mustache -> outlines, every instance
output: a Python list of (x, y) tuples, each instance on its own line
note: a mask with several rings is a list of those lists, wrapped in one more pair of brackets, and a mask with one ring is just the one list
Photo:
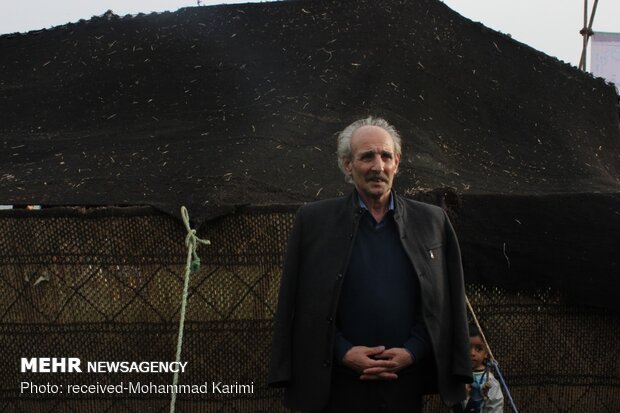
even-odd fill
[(380, 180), (384, 182), (388, 182), (388, 178), (386, 174), (379, 172), (370, 172), (365, 178), (366, 182), (367, 182), (375, 180)]

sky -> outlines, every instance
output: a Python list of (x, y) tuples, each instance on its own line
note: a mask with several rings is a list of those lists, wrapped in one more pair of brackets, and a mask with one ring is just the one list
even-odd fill
[[(486, 26), (498, 31), (509, 34), (515, 39), (547, 54), (577, 66), (580, 58), (582, 46), (582, 38), (578, 31), (583, 27), (584, 0), (444, 0), (445, 4), (469, 19), (480, 22)], [(210, 1), (206, 0), (3, 0), (0, 3), (0, 34), (42, 29), (90, 18), (110, 10), (119, 15), (167, 11), (173, 11), (183, 7), (197, 6), (198, 1), (203, 5), (227, 3), (247, 3), (247, 0)], [(620, 32), (620, 0), (599, 0), (593, 27), (594, 32)], [(590, 11), (595, 0), (588, 0), (588, 8)]]

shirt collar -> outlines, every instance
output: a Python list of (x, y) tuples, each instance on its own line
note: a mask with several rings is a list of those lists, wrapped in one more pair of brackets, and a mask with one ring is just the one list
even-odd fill
[[(393, 193), (394, 192), (390, 191), (390, 198), (388, 207), (388, 211), (394, 211), (394, 198)], [(369, 210), (368, 209), (364, 202), (357, 192), (356, 191), (358, 201), (358, 205), (361, 209), (365, 210)]]

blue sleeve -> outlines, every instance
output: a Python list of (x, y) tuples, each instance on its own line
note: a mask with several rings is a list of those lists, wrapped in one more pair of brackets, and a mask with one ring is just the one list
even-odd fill
[(411, 333), (409, 339), (405, 342), (404, 347), (406, 349), (410, 352), (413, 357), (415, 362), (422, 360), (430, 351), (431, 345), (429, 336), (426, 328), (422, 320), (419, 320), (411, 329)]

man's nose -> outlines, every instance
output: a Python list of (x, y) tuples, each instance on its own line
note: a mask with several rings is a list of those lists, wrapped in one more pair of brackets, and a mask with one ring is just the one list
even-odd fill
[(383, 171), (384, 169), (385, 163), (380, 155), (377, 154), (374, 158), (373, 161), (371, 169), (374, 171)]

